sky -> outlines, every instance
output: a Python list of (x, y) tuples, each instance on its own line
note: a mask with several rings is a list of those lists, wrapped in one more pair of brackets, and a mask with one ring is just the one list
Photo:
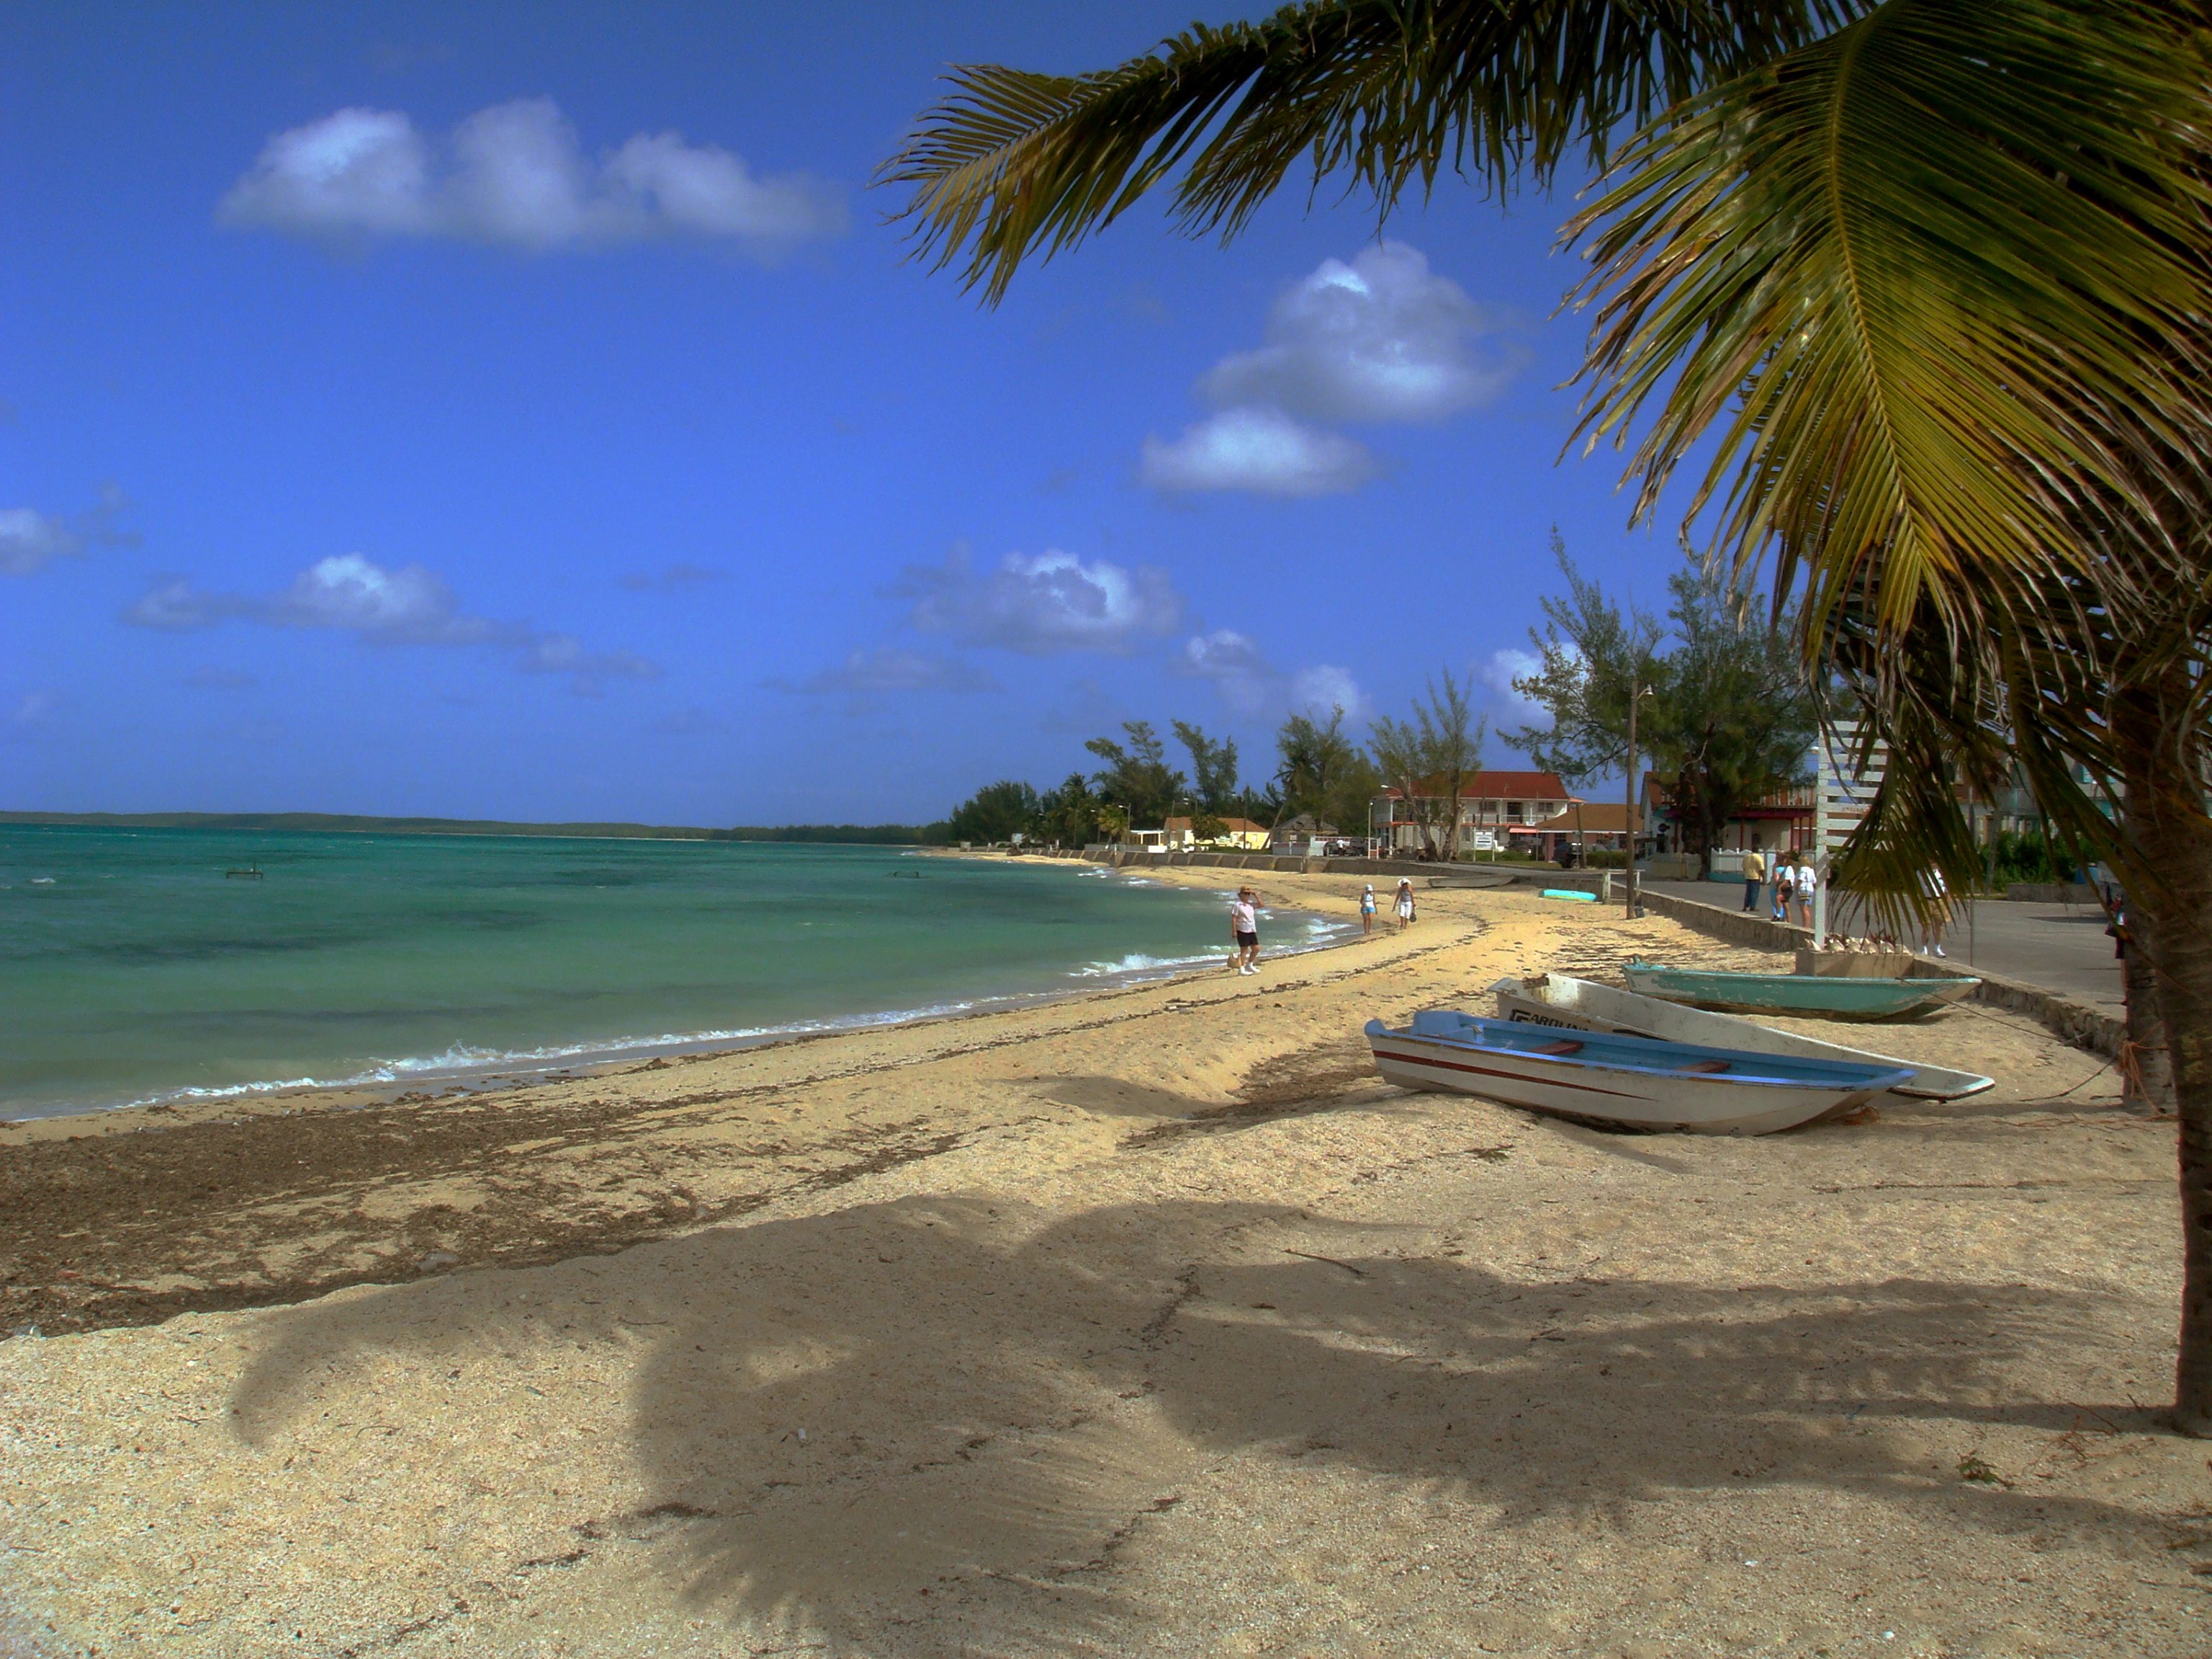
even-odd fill
[(1555, 525), (1581, 566), (1651, 604), (1679, 559), (1674, 514), (1632, 530), (1618, 454), (1569, 452), (1587, 318), (1558, 309), (1583, 265), (1554, 246), (1571, 191), (1498, 203), (1449, 179), (1379, 229), (1369, 202), (1287, 189), (1234, 244), (1182, 237), (1148, 204), (1072, 253), (1025, 269), (995, 309), (912, 258), (895, 191), (869, 182), (955, 62), (1073, 72), (1119, 62), (1189, 21), (1189, 3), (1052, 4), (83, 6), (18, 3), (0, 24), (0, 808), (54, 811), (294, 811), (696, 823), (927, 821), (995, 777), (1048, 784), (1092, 764), (1081, 743), (1132, 718), (1233, 734), (1255, 782), (1290, 711), (1402, 714), (1439, 669), (1474, 677), (1496, 726), (1525, 717), (1509, 686), (1556, 575), (1547, 546)]

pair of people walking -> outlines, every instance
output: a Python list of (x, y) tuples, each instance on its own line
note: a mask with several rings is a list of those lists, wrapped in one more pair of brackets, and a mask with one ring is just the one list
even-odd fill
[[(1778, 855), (1771, 876), (1772, 884), (1771, 920), (1790, 922), (1793, 906), (1800, 926), (1812, 927), (1812, 902), (1820, 880), (1808, 851), (1794, 848)], [(1755, 849), (1743, 854), (1744, 898), (1742, 908), (1747, 912), (1757, 912), (1762, 891), (1770, 878), (1764, 855)]]

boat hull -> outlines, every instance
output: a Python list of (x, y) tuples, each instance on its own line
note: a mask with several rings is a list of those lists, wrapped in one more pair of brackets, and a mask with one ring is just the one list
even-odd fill
[(1622, 971), (1631, 990), (1645, 996), (1714, 1010), (1863, 1021), (1895, 1018), (1923, 1012), (1966, 996), (1980, 984), (1978, 979), (1881, 979), (1822, 975), (1735, 974), (1674, 969), (1654, 964), (1630, 963)]
[[(1387, 1081), (1411, 1089), (1462, 1093), (1600, 1127), (1641, 1131), (1746, 1135), (1771, 1133), (1852, 1111), (1904, 1075), (1869, 1066), (1833, 1066), (1841, 1076), (1825, 1081), (1785, 1082), (1763, 1078), (1731, 1078), (1697, 1073), (1669, 1074), (1648, 1066), (1612, 1063), (1602, 1050), (1595, 1060), (1572, 1060), (1410, 1030), (1395, 1030), (1371, 1021), (1366, 1030), (1378, 1072)], [(1589, 1046), (1622, 1043), (1727, 1058), (1729, 1051), (1591, 1035)], [(1737, 1052), (1732, 1059), (1750, 1063), (1766, 1058)], [(1471, 1026), (1507, 1024), (1468, 1020)]]
[(1910, 1070), (1911, 1081), (1893, 1085), (1888, 1092), (1909, 1097), (1949, 1100), (1977, 1095), (1994, 1086), (1990, 1077), (1916, 1062), (1767, 1028), (1733, 1014), (1711, 1012), (1565, 975), (1504, 979), (1493, 985), (1501, 1019), (1750, 1051), (1853, 1062)]

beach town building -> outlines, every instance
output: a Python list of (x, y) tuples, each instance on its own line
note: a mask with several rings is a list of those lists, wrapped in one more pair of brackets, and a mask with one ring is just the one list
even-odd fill
[(1462, 779), (1455, 813), (1443, 805), (1449, 786), (1443, 780), (1425, 780), (1409, 794), (1395, 787), (1385, 789), (1371, 805), (1372, 836), (1392, 853), (1420, 855), (1449, 834), (1456, 857), (1497, 850), (1534, 850), (1537, 826), (1565, 812), (1577, 799), (1557, 775), (1549, 772), (1484, 770), (1468, 773)]
[(1192, 817), (1171, 817), (1165, 818), (1160, 833), (1161, 845), (1169, 850), (1189, 850), (1201, 846), (1241, 851), (1265, 851), (1271, 843), (1268, 827), (1243, 817), (1224, 817), (1218, 820), (1224, 826), (1223, 833), (1202, 842), (1194, 835)]
[[(1718, 827), (1714, 840), (1715, 868), (1734, 873), (1740, 866), (1742, 852), (1757, 849), (1765, 854), (1809, 846), (1814, 840), (1817, 808), (1814, 786), (1810, 783), (1778, 787), (1741, 806)], [(1647, 854), (1678, 854), (1687, 851), (1685, 828), (1671, 781), (1648, 772), (1643, 779), (1644, 834), (1640, 838), (1640, 851)]]
[(1267, 846), (1277, 854), (1295, 856), (1322, 856), (1344, 854), (1364, 849), (1364, 843), (1357, 833), (1348, 834), (1310, 812), (1300, 812), (1277, 823), (1271, 831)]
[(1619, 852), (1626, 846), (1628, 811), (1626, 801), (1577, 801), (1571, 803), (1562, 812), (1532, 825), (1508, 825), (1511, 850), (1528, 852), (1539, 859), (1558, 860), (1578, 844), (1584, 852)]

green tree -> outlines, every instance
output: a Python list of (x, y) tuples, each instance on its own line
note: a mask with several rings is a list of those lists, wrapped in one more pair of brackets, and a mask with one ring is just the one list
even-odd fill
[(1012, 780), (1004, 780), (986, 786), (953, 811), (949, 819), (951, 839), (988, 843), (1008, 841), (1018, 833), (1027, 834), (1036, 829), (1041, 803), (1035, 789), (1027, 783)]
[(1194, 842), (1202, 844), (1213, 844), (1224, 841), (1229, 834), (1229, 825), (1222, 817), (1200, 806), (1191, 815), (1190, 833)]
[(1187, 782), (1182, 774), (1166, 764), (1163, 741), (1149, 721), (1133, 720), (1122, 723), (1125, 743), (1103, 737), (1086, 741), (1085, 749), (1106, 763), (1092, 780), (1098, 796), (1121, 807), (1132, 828), (1158, 828), (1186, 790)]
[(1062, 846), (1084, 847), (1100, 837), (1098, 814), (1099, 804), (1082, 774), (1076, 772), (1042, 798), (1037, 816), (1038, 832), (1049, 840)]
[(1587, 437), (1635, 443), (1636, 517), (1650, 515), (1681, 463), (1700, 459), (1685, 520), (1711, 531), (1706, 556), (1747, 592), (1770, 557), (1776, 599), (1796, 599), (1801, 649), (1892, 753), (1886, 781), (1844, 862), (1861, 889), (1906, 902), (1930, 860), (1960, 889), (1977, 866), (1953, 782), (1984, 786), (2016, 759), (2057, 832), (2122, 868), (2172, 1043), (2180, 1131), (2185, 1283), (2175, 1422), (2212, 1434), (2212, 821), (2203, 782), (2212, 762), (2212, 492), (2202, 459), (2212, 441), (2212, 169), (2204, 166), (2204, 12), (2179, 0), (1307, 0), (1254, 24), (1194, 27), (1121, 66), (1074, 77), (968, 67), (884, 171), (908, 185), (920, 250), (997, 298), (1024, 258), (1073, 245), (1162, 185), (1187, 229), (1235, 234), (1295, 168), (1346, 173), (1386, 211), (1449, 168), (1504, 194), (1575, 164), (1610, 170), (1609, 188), (1571, 228), (1594, 257)]
[[(1234, 738), (1211, 739), (1197, 726), (1178, 720), (1170, 723), (1175, 736), (1190, 755), (1192, 789), (1198, 809), (1216, 817), (1234, 812), (1240, 805), (1238, 784), (1238, 752)], [(1215, 831), (1216, 838), (1226, 830)]]
[(1370, 744), (1382, 779), (1399, 791), (1407, 817), (1419, 828), (1425, 848), (1431, 858), (1455, 860), (1460, 852), (1458, 830), (1464, 811), (1463, 793), (1468, 777), (1479, 768), (1486, 734), (1486, 720), (1474, 714), (1470, 683), (1456, 679), (1448, 667), (1443, 672), (1441, 687), (1432, 678), (1408, 720), (1385, 716), (1374, 721)]
[(1515, 690), (1545, 708), (1550, 722), (1500, 736), (1576, 787), (1596, 775), (1619, 772), (1626, 758), (1627, 702), (1632, 685), (1650, 688), (1638, 714), (1638, 751), (1669, 784), (1686, 848), (1707, 871), (1717, 833), (1739, 809), (1780, 787), (1808, 781), (1808, 757), (1817, 729), (1816, 708), (1789, 617), (1776, 620), (1734, 594), (1713, 573), (1686, 569), (1669, 578), (1669, 628), (1632, 606), (1628, 611), (1576, 570), (1555, 531), (1552, 545), (1569, 591), (1541, 600), (1547, 624), (1530, 636), (1541, 658), (1538, 672), (1514, 682)]
[(1306, 813), (1342, 833), (1364, 833), (1370, 806), (1382, 788), (1382, 779), (1375, 763), (1345, 734), (1345, 709), (1335, 705), (1326, 721), (1301, 712), (1291, 714), (1276, 733), (1279, 764), (1274, 787), (1279, 800), (1271, 822)]

